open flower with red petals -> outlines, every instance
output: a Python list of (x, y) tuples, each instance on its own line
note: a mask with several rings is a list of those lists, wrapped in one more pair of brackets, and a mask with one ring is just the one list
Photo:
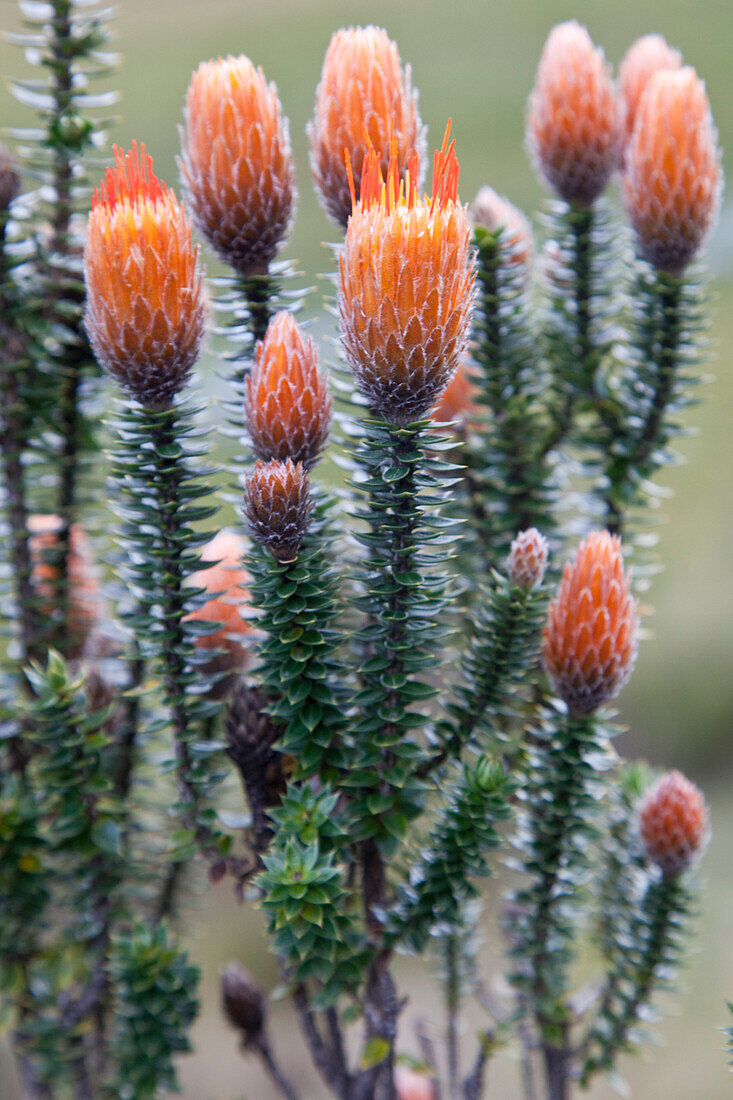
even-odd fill
[(581, 544), (573, 561), (566, 563), (562, 580), (548, 613), (544, 634), (543, 654), (545, 666), (557, 692), (574, 715), (588, 714), (615, 697), (629, 678), (635, 662), (638, 643), (638, 611), (630, 586), (630, 574), (625, 574), (620, 539), (604, 530), (592, 532)]
[(377, 151), (382, 177), (386, 176), (391, 154), (391, 140), (396, 142), (397, 169), (401, 179), (405, 177), (411, 151), (424, 145), (423, 129), (418, 111), (417, 94), (411, 86), (409, 65), (403, 69), (397, 46), (383, 29), (369, 26), (340, 29), (331, 37), (317, 91), (314, 117), (308, 128), (312, 172), (325, 210), (344, 228), (352, 212), (352, 201), (343, 150), (348, 152), (355, 178), (354, 183), (358, 199), (363, 164), (372, 148)]
[(691, 67), (657, 72), (648, 83), (640, 102), (632, 135), (626, 150), (625, 169), (622, 180), (624, 201), (640, 255), (657, 269), (677, 274), (695, 257), (716, 219), (722, 186), (722, 173), (717, 135), (705, 86)]
[(274, 83), (268, 83), (263, 72), (244, 55), (203, 62), (192, 75), (187, 94), (182, 166), (187, 198), (197, 226), (224, 261), (244, 276), (266, 272), (286, 236), (296, 196), (294, 167), (288, 130)]
[(306, 338), (290, 312), (280, 310), (270, 322), (264, 340), (257, 344), (255, 365), (246, 381), (245, 396), (245, 415), (254, 451), (257, 457), (267, 461), (274, 459), (285, 461), (288, 457), (309, 467), (316, 461), (327, 441), (331, 422), (331, 404), (326, 377), (318, 370), (318, 356), (312, 339)]
[(595, 47), (587, 30), (576, 21), (572, 20), (555, 26), (549, 35), (543, 50), (528, 110), (527, 137), (530, 152), (539, 172), (554, 191), (567, 202), (587, 206), (601, 194), (613, 173), (620, 165), (623, 143), (623, 121), (621, 109), (609, 68), (601, 49)]
[(469, 246), (469, 224), (466, 209), (459, 203), (457, 189), (459, 168), (448, 127), (442, 147), (435, 155), (432, 195), (419, 195), (417, 183), (418, 157), (412, 154), (404, 181), (400, 175), (395, 141), (385, 183), (378, 152), (372, 148), (364, 163), (359, 198), (352, 192), (353, 208), (341, 257), (338, 302), (341, 340), (357, 386), (373, 410), (395, 424), (405, 424), (424, 416), (453, 375), (467, 346), (475, 278)]
[(151, 157), (133, 143), (132, 152), (125, 153), (115, 146), (115, 169), (108, 169), (105, 178), (93, 195), (84, 256), (87, 299), (85, 323), (96, 358), (133, 396), (146, 406), (166, 408), (185, 384), (196, 361), (204, 333), (206, 312), (197, 248), (193, 245), (189, 220), (172, 191), (154, 175)]

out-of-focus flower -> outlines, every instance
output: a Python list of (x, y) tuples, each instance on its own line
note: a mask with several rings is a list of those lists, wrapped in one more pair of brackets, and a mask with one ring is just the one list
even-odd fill
[(709, 834), (708, 810), (703, 796), (699, 789), (678, 771), (671, 771), (659, 779), (644, 795), (639, 806), (639, 828), (643, 846), (647, 858), (658, 865), (666, 877), (674, 877), (687, 869), (706, 844)]
[(244, 495), (245, 511), (252, 537), (266, 546), (277, 560), (283, 563), (294, 561), (308, 527), (312, 508), (307, 470), (301, 463), (295, 464), (290, 458), (285, 461), (256, 462), (253, 472), (246, 479)]
[(65, 635), (65, 653), (71, 658), (80, 656), (87, 640), (102, 620), (104, 609), (95, 557), (89, 538), (79, 524), (72, 524), (69, 531), (66, 568), (67, 586), (66, 595), (60, 591), (61, 565), (60, 559), (61, 549), (59, 536), (63, 526), (61, 517), (54, 515), (33, 515), (28, 518), (29, 546), (32, 568), (31, 581), (39, 602), (39, 608), (43, 615), (50, 615), (62, 602), (66, 602)]
[(543, 579), (547, 568), (549, 549), (547, 539), (535, 528), (529, 528), (516, 536), (511, 545), (507, 565), (508, 575), (512, 584), (522, 588), (529, 589), (540, 583)]
[(315, 115), (308, 127), (311, 167), (324, 207), (339, 225), (345, 228), (352, 211), (352, 200), (344, 158), (344, 149), (348, 153), (354, 174), (357, 199), (363, 163), (371, 147), (377, 151), (381, 176), (385, 178), (391, 153), (390, 140), (396, 140), (397, 171), (401, 179), (405, 177), (411, 150), (420, 152), (425, 140), (417, 103), (417, 92), (412, 89), (409, 66), (402, 68), (397, 46), (383, 29), (369, 26), (342, 29), (334, 33), (329, 44), (316, 94)]
[(503, 258), (508, 264), (525, 268), (527, 277), (534, 258), (534, 238), (530, 224), (523, 212), (489, 186), (485, 185), (479, 191), (470, 208), (471, 217), (474, 225), (484, 227), (494, 234), (503, 229), (501, 241)]
[(630, 676), (635, 661), (638, 642), (638, 616), (636, 603), (631, 594), (629, 574), (625, 574), (620, 539), (603, 530), (591, 533), (581, 544), (573, 561), (566, 563), (562, 580), (548, 613), (544, 636), (543, 654), (545, 665), (558, 693), (573, 715), (583, 715), (593, 711), (616, 696)]
[(340, 330), (346, 357), (358, 387), (373, 410), (395, 424), (407, 424), (425, 415), (449, 381), (466, 349), (474, 291), (475, 274), (469, 248), (469, 226), (466, 210), (457, 199), (458, 165), (453, 144), (449, 144), (449, 126), (442, 147), (435, 155), (432, 197), (417, 194), (417, 154), (412, 154), (404, 182), (400, 177), (395, 142), (385, 183), (382, 177), (379, 154), (372, 148), (364, 163), (359, 200), (353, 193), (353, 209), (340, 262), (339, 303)]
[(622, 181), (625, 206), (634, 231), (639, 254), (658, 270), (677, 273), (695, 257), (717, 216), (722, 183), (722, 174), (717, 135), (705, 86), (691, 67), (674, 70), (663, 70), (651, 78), (641, 99), (632, 135), (626, 151), (625, 168)]
[(245, 392), (245, 413), (254, 451), (257, 456), (266, 461), (273, 459), (284, 461), (289, 457), (309, 467), (315, 463), (327, 441), (331, 418), (331, 404), (326, 377), (319, 372), (317, 352), (311, 338), (306, 339), (290, 312), (281, 310), (270, 322), (264, 340), (257, 345), (256, 362), (247, 380)]
[(193, 573), (189, 581), (190, 585), (210, 594), (210, 598), (186, 617), (188, 621), (220, 624), (219, 629), (212, 633), (195, 637), (195, 648), (201, 652), (218, 651), (205, 668), (212, 673), (230, 673), (245, 668), (251, 656), (250, 647), (253, 626), (239, 613), (249, 602), (248, 582), (250, 578), (242, 563), (245, 546), (244, 538), (233, 532), (222, 530), (201, 549), (201, 560), (212, 564)]
[(651, 78), (659, 71), (680, 69), (683, 63), (682, 54), (668, 44), (661, 34), (648, 34), (636, 40), (631, 46), (624, 57), (619, 68), (618, 82), (624, 111), (624, 124), (626, 140), (631, 137), (637, 113), (642, 96)]
[(404, 1066), (396, 1066), (394, 1073), (394, 1079), (398, 1100), (434, 1100), (434, 1089), (431, 1080), (424, 1074), (418, 1073)]
[(455, 423), (458, 431), (462, 432), (478, 409), (474, 399), (477, 393), (477, 387), (473, 381), (465, 363), (461, 363), (436, 403), (431, 414), (434, 421), (440, 424)]
[(567, 202), (587, 206), (601, 194), (613, 172), (619, 167), (623, 143), (623, 119), (620, 105), (609, 69), (601, 49), (595, 47), (586, 29), (573, 20), (555, 26), (545, 43), (529, 105), (527, 124), (527, 140), (535, 165), (550, 187)]
[(197, 358), (204, 333), (206, 312), (197, 248), (192, 244), (190, 223), (174, 194), (153, 173), (152, 158), (134, 144), (128, 154), (115, 147), (115, 168), (109, 170), (93, 197), (84, 256), (87, 293), (86, 326), (96, 356), (101, 364), (145, 406), (167, 407), (184, 385)]
[(183, 179), (195, 223), (223, 260), (244, 276), (265, 272), (281, 246), (288, 229), (295, 202), (295, 173), (287, 125), (274, 83), (268, 84), (263, 72), (245, 56), (203, 62), (194, 73), (188, 88), (182, 163)]
[(21, 183), (16, 163), (10, 152), (4, 144), (0, 143), (0, 213), (6, 212), (10, 205), (20, 192)]
[(258, 1041), (262, 1035), (266, 1019), (265, 994), (246, 969), (236, 962), (231, 962), (221, 971), (221, 984), (222, 1006), (225, 1014), (232, 1025), (240, 1031), (243, 1046), (248, 1046)]

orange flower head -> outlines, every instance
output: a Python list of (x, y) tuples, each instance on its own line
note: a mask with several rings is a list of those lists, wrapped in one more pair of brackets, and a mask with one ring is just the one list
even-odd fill
[(552, 189), (567, 202), (583, 206), (589, 205), (601, 194), (620, 162), (623, 142), (623, 122), (621, 110), (610, 72), (601, 49), (595, 47), (586, 29), (574, 20), (557, 25), (551, 32), (544, 47), (528, 109), (527, 134), (529, 149), (538, 171)]
[[(67, 635), (65, 639), (67, 656), (74, 658), (82, 654), (86, 641), (102, 620), (104, 608), (96, 562), (90, 540), (81, 526), (73, 523), (70, 528), (67, 555), (67, 576), (68, 580), (66, 622)], [(50, 616), (60, 599), (59, 584), (61, 572), (59, 535), (63, 526), (61, 517), (54, 515), (33, 515), (28, 518), (29, 544), (32, 570), (31, 581), (39, 602), (39, 609), (44, 616)]]
[(251, 475), (246, 479), (244, 495), (245, 512), (252, 537), (269, 548), (275, 558), (282, 563), (289, 563), (295, 560), (308, 527), (313, 506), (310, 496), (308, 472), (302, 463), (295, 464), (289, 457), (285, 462), (274, 460), (266, 463), (258, 459)]
[(245, 412), (254, 451), (257, 456), (266, 461), (273, 459), (284, 461), (289, 457), (309, 468), (314, 464), (327, 441), (331, 418), (331, 399), (328, 392), (327, 378), (318, 371), (318, 356), (312, 340), (306, 338), (290, 312), (281, 310), (270, 322), (264, 340), (257, 344), (256, 362), (246, 382), (245, 395)]
[(419, 1073), (399, 1064), (394, 1071), (395, 1088), (398, 1100), (434, 1100), (435, 1093), (431, 1080), (424, 1074)]
[(650, 861), (658, 865), (666, 877), (674, 877), (686, 870), (698, 854), (702, 852), (709, 837), (709, 816), (703, 795), (698, 788), (678, 771), (672, 771), (661, 777), (644, 795), (639, 806), (639, 829), (645, 854)]
[(434, 421), (439, 424), (453, 424), (458, 432), (462, 433), (477, 410), (474, 399), (477, 393), (477, 387), (473, 381), (465, 362), (458, 366), (456, 371), (434, 406), (431, 414)]
[(625, 574), (620, 539), (603, 530), (591, 533), (581, 544), (573, 561), (566, 564), (561, 584), (549, 609), (544, 634), (543, 654), (545, 666), (558, 693), (573, 715), (589, 714), (617, 695), (630, 675), (635, 661), (638, 642), (638, 612), (630, 587), (630, 574)]
[(183, 179), (195, 223), (221, 258), (243, 276), (266, 272), (279, 249), (289, 228), (296, 196), (294, 167), (288, 129), (274, 83), (268, 84), (261, 68), (256, 68), (245, 55), (203, 62), (194, 73), (188, 88), (182, 162)]
[(716, 130), (704, 84), (691, 67), (675, 70), (662, 70), (652, 77), (641, 99), (632, 135), (626, 150), (625, 169), (622, 181), (625, 206), (634, 231), (639, 254), (658, 270), (677, 273), (695, 257), (716, 218), (722, 185), (722, 174)]
[(547, 540), (536, 528), (530, 528), (519, 533), (511, 544), (507, 565), (508, 576), (512, 584), (520, 588), (529, 589), (541, 583), (544, 577), (548, 562), (549, 548)]
[(395, 424), (405, 424), (424, 416), (447, 385), (465, 351), (470, 326), (475, 277), (469, 245), (469, 224), (466, 210), (457, 199), (458, 167), (453, 143), (449, 144), (450, 123), (441, 150), (435, 153), (432, 196), (417, 194), (418, 157), (412, 153), (404, 181), (400, 177), (395, 140), (385, 183), (378, 152), (372, 147), (363, 167), (359, 200), (352, 193), (353, 207), (340, 260), (339, 307), (341, 340), (358, 388), (374, 411)]
[(250, 623), (242, 617), (241, 610), (249, 603), (249, 575), (242, 565), (246, 542), (237, 534), (223, 529), (201, 549), (201, 561), (211, 564), (193, 573), (188, 581), (190, 585), (205, 592), (210, 597), (187, 617), (188, 621), (221, 624), (214, 633), (195, 637), (195, 648), (201, 652), (219, 651), (206, 666), (207, 671), (214, 673), (230, 673), (245, 668), (251, 657), (250, 643), (253, 629)]
[(417, 92), (412, 89), (409, 65), (403, 69), (397, 46), (383, 29), (367, 26), (339, 30), (331, 37), (317, 91), (314, 117), (308, 128), (312, 172), (325, 210), (344, 229), (352, 212), (352, 199), (343, 150), (348, 152), (354, 175), (354, 187), (358, 198), (363, 165), (371, 148), (377, 151), (382, 178), (386, 176), (391, 154), (391, 139), (396, 139), (397, 170), (401, 179), (405, 178), (411, 151), (424, 147), (424, 132), (418, 111)]
[(134, 144), (129, 154), (115, 147), (115, 169), (110, 169), (93, 196), (84, 257), (87, 294), (86, 327), (97, 359), (141, 403), (150, 407), (168, 407), (187, 380), (197, 358), (204, 333), (206, 310), (197, 249), (192, 243), (190, 223), (175, 196), (153, 173), (152, 158)]
[(661, 34), (648, 34), (636, 40), (631, 46), (624, 57), (619, 68), (618, 82), (624, 113), (625, 140), (629, 140), (633, 131), (636, 116), (642, 96), (652, 77), (659, 71), (680, 69), (683, 63), (682, 54), (668, 44)]
[(485, 228), (494, 234), (502, 230), (500, 243), (505, 260), (508, 264), (523, 269), (525, 280), (528, 276), (533, 262), (535, 249), (533, 233), (528, 220), (523, 212), (489, 186), (483, 186), (475, 198), (470, 210), (473, 224)]

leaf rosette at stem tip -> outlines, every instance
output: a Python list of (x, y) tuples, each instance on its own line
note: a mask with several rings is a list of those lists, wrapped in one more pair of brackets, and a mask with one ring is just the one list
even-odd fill
[(441, 149), (435, 153), (432, 195), (418, 194), (418, 154), (410, 155), (405, 179), (400, 179), (396, 139), (392, 141), (386, 182), (382, 175), (379, 155), (372, 145), (364, 161), (358, 201), (352, 179), (352, 210), (339, 263), (338, 306), (341, 342), (357, 387), (372, 411), (401, 427), (418, 421), (427, 413), (449, 381), (466, 349), (474, 294), (475, 274), (469, 247), (470, 228), (466, 209), (459, 203), (457, 191), (459, 168), (448, 125)]
[(402, 66), (398, 48), (384, 29), (372, 25), (338, 30), (333, 35), (328, 46), (316, 95), (314, 116), (307, 129), (310, 146), (311, 169), (321, 201), (329, 215), (345, 230), (352, 211), (352, 197), (343, 151), (348, 153), (355, 177), (355, 197), (359, 197), (362, 167), (372, 148), (377, 152), (381, 177), (387, 175), (392, 141), (396, 141), (397, 170), (401, 179), (405, 179), (411, 151), (415, 149), (421, 154), (425, 146), (425, 132), (418, 110), (418, 93), (412, 88), (410, 66)]

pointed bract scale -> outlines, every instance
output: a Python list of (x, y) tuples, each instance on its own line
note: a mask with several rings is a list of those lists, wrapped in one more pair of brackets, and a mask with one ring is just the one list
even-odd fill
[(221, 258), (243, 276), (266, 273), (282, 244), (289, 228), (296, 199), (295, 174), (288, 129), (274, 83), (268, 84), (261, 68), (256, 68), (246, 55), (203, 62), (192, 76), (187, 93), (182, 156), (182, 174), (189, 205), (197, 226)]
[(604, 531), (594, 531), (582, 542), (573, 561), (566, 563), (561, 583), (548, 611), (548, 617), (543, 636), (543, 655), (545, 666), (557, 692), (573, 715), (587, 715), (617, 696), (629, 677), (635, 662), (638, 644), (638, 616), (636, 602), (631, 594), (629, 574), (625, 574), (620, 539)]
[(187, 616), (186, 621), (220, 624), (219, 629), (210, 634), (196, 636), (194, 646), (201, 652), (212, 650), (220, 651), (206, 667), (211, 672), (232, 672), (245, 668), (250, 661), (253, 626), (240, 613), (249, 605), (249, 575), (242, 563), (246, 547), (245, 540), (234, 532), (222, 530), (201, 549), (201, 561), (213, 563), (194, 572), (189, 579), (189, 584), (210, 594), (210, 599)]
[(631, 136), (642, 96), (653, 76), (660, 71), (681, 69), (683, 62), (682, 53), (668, 44), (661, 34), (648, 34), (636, 40), (626, 53), (619, 68), (618, 83), (624, 114), (624, 128), (626, 142)]
[(245, 392), (245, 416), (255, 456), (266, 461), (274, 459), (284, 461), (288, 458), (309, 468), (316, 462), (328, 439), (331, 419), (331, 405), (326, 376), (319, 372), (317, 353), (312, 339), (305, 337), (291, 313), (281, 310), (270, 322), (264, 340), (257, 344), (256, 363), (246, 381)]
[(639, 254), (658, 270), (676, 274), (693, 260), (717, 218), (722, 187), (722, 173), (717, 134), (704, 84), (691, 67), (685, 67), (676, 71), (664, 70), (652, 77), (641, 99), (632, 136), (627, 147), (622, 185), (625, 206), (633, 229)]
[(411, 150), (422, 153), (425, 143), (424, 132), (418, 111), (417, 96), (411, 85), (409, 65), (403, 69), (397, 46), (383, 29), (369, 26), (340, 29), (331, 37), (317, 90), (314, 116), (308, 127), (311, 167), (320, 197), (327, 212), (344, 229), (352, 212), (352, 200), (343, 152), (348, 152), (354, 175), (358, 199), (363, 163), (371, 145), (378, 153), (382, 178), (386, 177), (390, 156), (390, 142), (393, 137), (397, 144), (397, 165), (400, 178), (405, 178)]
[(152, 158), (134, 144), (131, 152), (125, 153), (115, 146), (115, 164), (93, 195), (84, 256), (87, 301), (85, 323), (97, 360), (141, 403), (151, 408), (168, 408), (176, 394), (183, 388), (196, 361), (205, 330), (206, 309), (197, 249), (192, 243), (190, 221), (173, 193), (153, 173)]
[(353, 191), (353, 208), (340, 261), (338, 306), (342, 344), (357, 386), (373, 410), (392, 423), (403, 425), (423, 417), (449, 382), (467, 347), (476, 275), (469, 247), (469, 224), (466, 210), (457, 199), (458, 166), (453, 143), (449, 144), (449, 124), (442, 147), (435, 155), (432, 195), (417, 194), (417, 155), (412, 155), (405, 179), (400, 179), (395, 142), (385, 183), (382, 177), (379, 156), (373, 148), (364, 162), (359, 200)]
[(535, 247), (534, 238), (530, 224), (525, 214), (506, 198), (500, 195), (486, 184), (479, 191), (470, 208), (471, 219), (474, 225), (483, 227), (494, 233), (502, 229), (502, 251), (505, 262), (513, 266), (525, 268), (528, 277), (534, 259)]
[(527, 138), (529, 150), (538, 172), (558, 195), (567, 202), (583, 206), (591, 204), (604, 190), (612, 174), (620, 165), (623, 143), (623, 121), (621, 108), (609, 69), (601, 49), (595, 47), (586, 29), (573, 20), (555, 26), (545, 43), (528, 109)]
[(649, 860), (657, 865), (666, 877), (674, 877), (685, 871), (704, 848), (709, 837), (709, 816), (703, 795), (698, 788), (678, 771), (671, 771), (659, 779), (642, 797), (638, 810), (639, 830), (645, 854)]
[(541, 583), (547, 569), (549, 550), (547, 539), (535, 528), (530, 528), (519, 533), (511, 544), (507, 565), (507, 574), (512, 584), (521, 588), (529, 589)]
[(279, 562), (288, 563), (295, 560), (303, 538), (308, 528), (313, 505), (310, 494), (308, 473), (304, 466), (289, 459), (285, 462), (277, 461), (264, 462), (258, 459), (253, 471), (246, 479), (244, 494), (244, 506), (250, 532), (253, 538), (267, 547)]

